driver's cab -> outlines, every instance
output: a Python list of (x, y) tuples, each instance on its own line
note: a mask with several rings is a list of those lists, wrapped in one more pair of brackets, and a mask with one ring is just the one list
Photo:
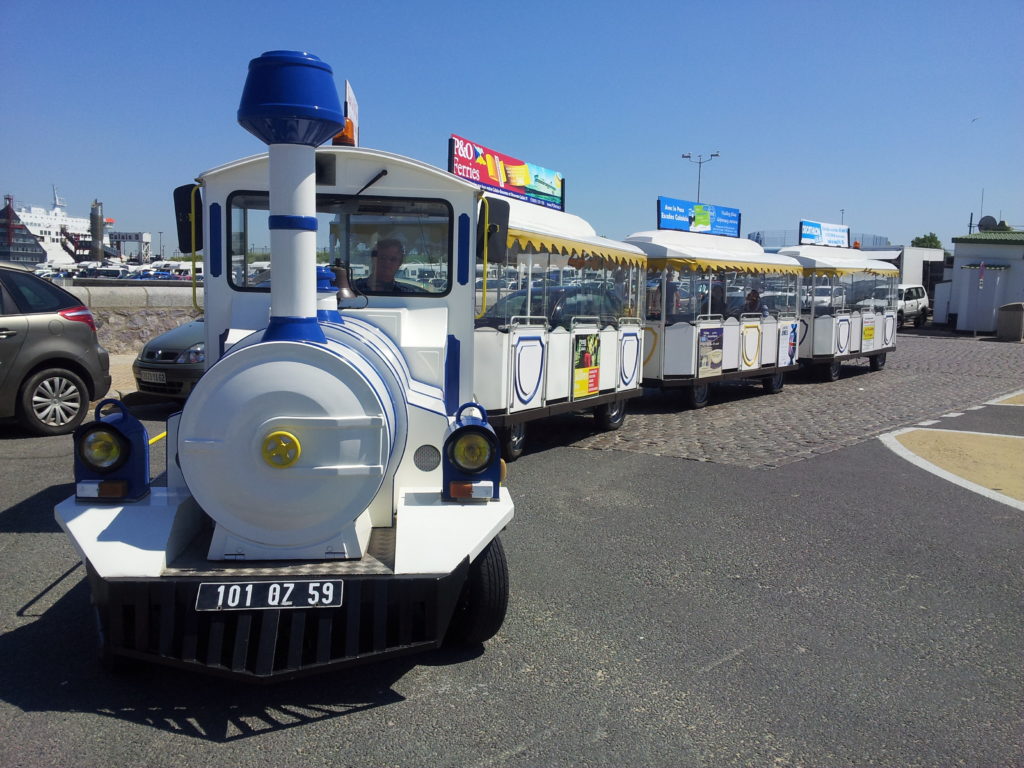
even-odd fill
[[(473, 285), (469, 281), (476, 248), (476, 226), (480, 194), (476, 187), (434, 167), (408, 158), (366, 148), (332, 146), (316, 149), (316, 256), (318, 270), (317, 309), (355, 315), (380, 328), (399, 347), (405, 350), (415, 379), (446, 389), (446, 400), (456, 404), (471, 397)], [(267, 326), (274, 269), (269, 227), (268, 158), (264, 153), (205, 172), (200, 176), (206, 258), (206, 299), (207, 365), (213, 365), (234, 343)], [(385, 257), (392, 262), (388, 280), (378, 280)], [(338, 276), (329, 281), (322, 278), (327, 270)]]

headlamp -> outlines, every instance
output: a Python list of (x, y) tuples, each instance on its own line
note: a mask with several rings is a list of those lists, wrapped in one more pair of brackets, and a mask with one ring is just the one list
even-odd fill
[[(498, 498), (502, 474), (498, 440), (493, 428), (488, 422), (485, 409), (477, 403), (470, 402), (464, 404), (458, 409), (445, 437), (442, 454), (442, 473), (443, 477), (442, 498), (446, 501), (484, 501)], [(476, 411), (479, 415), (472, 415), (466, 411)]]
[(97, 472), (108, 473), (120, 468), (127, 460), (130, 448), (123, 436), (101, 423), (96, 423), (79, 437), (78, 444), (78, 452), (81, 459), (88, 467)]
[(495, 453), (493, 445), (486, 432), (471, 427), (461, 430), (449, 443), (449, 458), (461, 471), (474, 474), (480, 472), (490, 464)]

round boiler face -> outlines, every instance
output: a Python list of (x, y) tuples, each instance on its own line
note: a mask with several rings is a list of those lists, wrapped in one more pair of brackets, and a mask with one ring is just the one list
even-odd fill
[(398, 410), (406, 405), (396, 401), (371, 361), (336, 342), (320, 345), (289, 342), (256, 343), (225, 356), (203, 376), (185, 405), (179, 426), (178, 445), (180, 465), (188, 487), (204, 511), (234, 533), (263, 545), (294, 546), (318, 542), (361, 515), (380, 489), (390, 462), (397, 460)]

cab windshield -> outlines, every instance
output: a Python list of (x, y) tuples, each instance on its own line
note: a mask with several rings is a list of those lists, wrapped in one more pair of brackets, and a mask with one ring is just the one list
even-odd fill
[[(317, 265), (347, 266), (351, 286), (358, 292), (370, 295), (406, 294), (427, 296), (447, 293), (451, 288), (452, 258), (452, 208), (444, 200), (363, 196), (317, 195)], [(235, 192), (229, 199), (230, 283), (238, 290), (269, 290), (273, 269), (269, 226), (269, 195), (264, 192)]]

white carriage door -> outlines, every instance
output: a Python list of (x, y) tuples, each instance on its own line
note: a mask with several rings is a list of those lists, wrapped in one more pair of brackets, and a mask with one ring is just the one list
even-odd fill
[(643, 350), (642, 328), (638, 325), (624, 324), (619, 328), (618, 345), (619, 349), (617, 390), (628, 390), (638, 388), (640, 379), (640, 367)]
[(740, 328), (740, 348), (739, 369), (745, 371), (760, 368), (760, 356), (762, 340), (762, 332), (760, 320), (756, 321), (744, 321)]
[(510, 332), (510, 347), (511, 357), (510, 364), (511, 378), (509, 412), (517, 412), (542, 407), (545, 401), (545, 375), (547, 367), (548, 350), (547, 331), (546, 327), (539, 325), (526, 326), (516, 325)]
[(835, 319), (835, 345), (833, 349), (833, 354), (838, 355), (849, 354), (851, 350), (852, 330), (851, 318), (849, 313), (837, 312)]

